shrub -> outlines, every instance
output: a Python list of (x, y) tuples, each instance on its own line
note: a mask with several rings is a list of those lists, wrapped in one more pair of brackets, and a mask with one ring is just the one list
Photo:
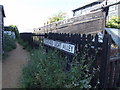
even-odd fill
[(78, 62), (77, 57), (80, 57), (76, 55), (73, 60), (71, 64), (69, 65), (71, 66), (70, 71), (66, 71), (65, 66), (66, 68), (66, 62), (65, 57), (62, 57), (60, 56), (58, 51), (49, 51), (47, 55), (42, 47), (38, 50), (32, 50), (31, 53), (30, 60), (29, 60), (27, 65), (25, 66), (24, 66), (21, 79), (21, 87), (24, 88), (58, 88), (90, 88), (91, 86), (90, 87), (89, 83), (92, 77), (91, 73), (90, 75), (89, 73), (92, 61), (93, 61), (92, 59), (88, 59), (88, 63), (86, 63), (85, 56), (85, 54), (83, 54), (79, 63), (78, 65)]
[(7, 55), (8, 52), (16, 48), (16, 44), (14, 39), (12, 39), (9, 35), (5, 34), (4, 33), (3, 44), (4, 55), (3, 56)]
[(106, 24), (108, 28), (115, 28), (120, 29), (120, 16), (116, 17), (117, 16), (112, 16), (114, 17), (110, 17), (112, 18), (106, 22), (108, 23)]

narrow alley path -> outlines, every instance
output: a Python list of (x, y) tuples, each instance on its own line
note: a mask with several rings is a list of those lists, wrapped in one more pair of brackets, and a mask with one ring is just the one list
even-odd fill
[(22, 70), (22, 66), (27, 63), (25, 62), (28, 60), (28, 56), (29, 54), (26, 50), (22, 49), (22, 45), (21, 47), (17, 42), (16, 45), (17, 43), (17, 48), (10, 52), (9, 55), (2, 64), (2, 88), (19, 88), (19, 83), (20, 85), (19, 78), (20, 77)]

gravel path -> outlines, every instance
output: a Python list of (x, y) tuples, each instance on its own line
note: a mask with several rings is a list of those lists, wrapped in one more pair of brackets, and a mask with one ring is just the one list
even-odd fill
[(2, 64), (2, 88), (19, 88), (19, 83), (20, 85), (19, 81), (19, 78), (21, 74), (22, 68), (22, 67), (26, 62), (28, 58), (29, 53), (25, 50), (22, 49), (22, 45), (21, 47), (17, 42), (16, 45), (17, 43), (17, 48), (10, 52), (8, 58), (6, 58), (4, 62)]

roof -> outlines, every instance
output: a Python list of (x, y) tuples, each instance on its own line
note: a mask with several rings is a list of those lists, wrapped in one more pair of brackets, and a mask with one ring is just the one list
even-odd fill
[(110, 28), (105, 28), (105, 31), (109, 34), (111, 35), (112, 39), (118, 47), (119, 49), (120, 47), (120, 29)]
[(5, 14), (3, 5), (0, 5), (0, 9), (2, 10), (3, 17), (6, 17)]
[(95, 5), (103, 2), (104, 1), (106, 0), (98, 0), (96, 1), (95, 1), (91, 3), (85, 5), (76, 9), (72, 10), (73, 12), (77, 11), (81, 9), (83, 9), (92, 5)]

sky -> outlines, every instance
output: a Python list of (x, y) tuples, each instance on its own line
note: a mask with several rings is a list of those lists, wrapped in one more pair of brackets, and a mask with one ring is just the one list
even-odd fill
[(0, 5), (3, 5), (4, 7), (4, 9), (6, 17), (4, 19), (4, 26), (15, 25), (18, 27), (20, 33), (21, 32), (33, 32), (33, 29), (36, 28), (43, 26), (44, 24), (48, 19), (48, 17), (50, 17), (54, 14), (58, 13), (60, 11), (67, 13), (67, 17), (69, 18), (73, 16), (72, 10), (73, 10), (86, 4), (97, 0), (0, 0)]

